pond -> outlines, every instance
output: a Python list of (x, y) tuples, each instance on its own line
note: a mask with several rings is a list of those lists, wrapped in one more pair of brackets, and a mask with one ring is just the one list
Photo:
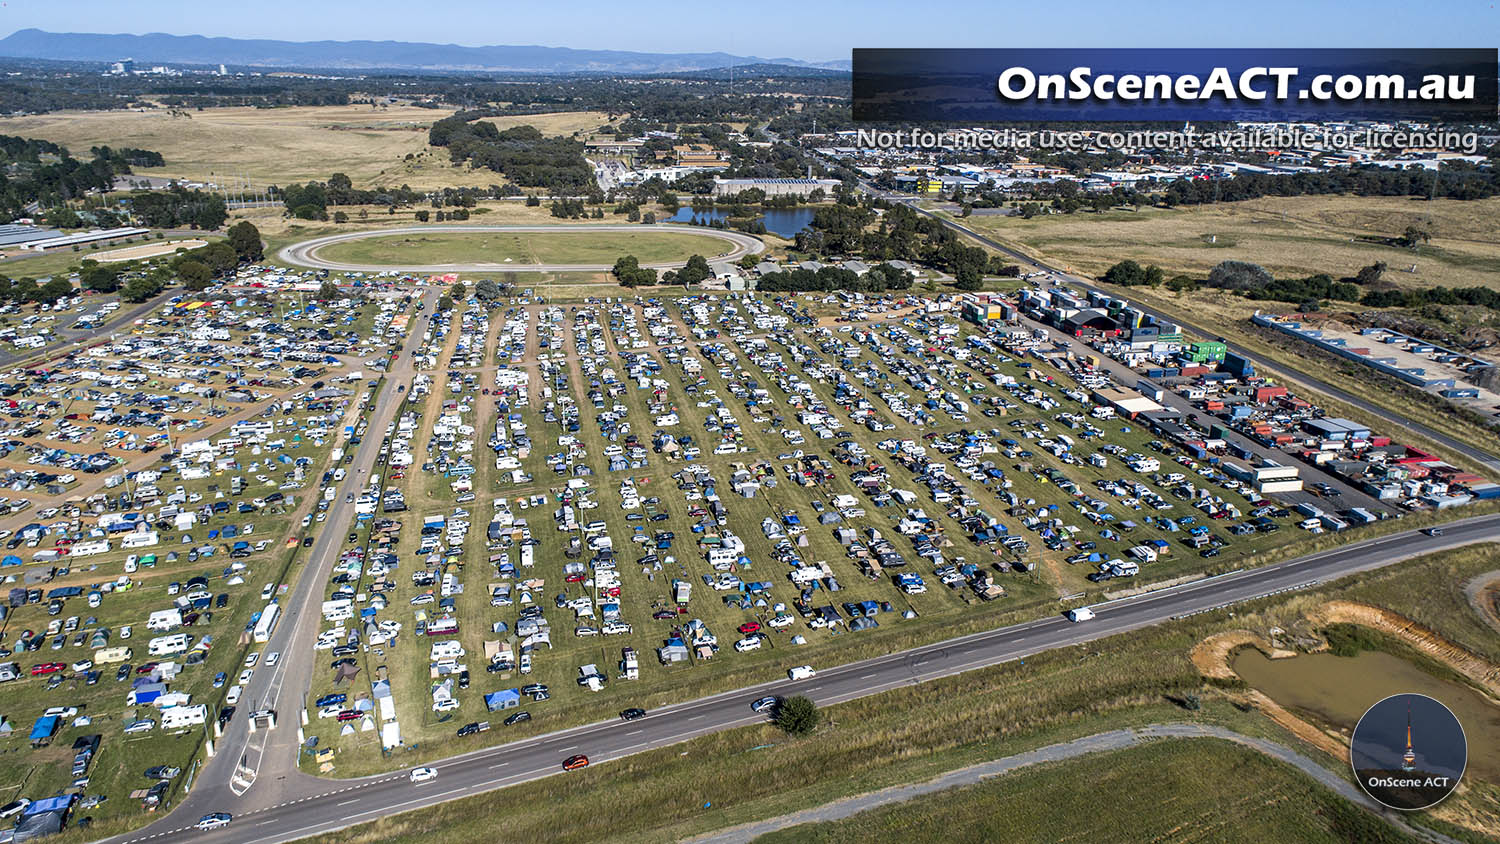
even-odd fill
[(1500, 783), (1500, 755), (1493, 750), (1500, 746), (1500, 709), (1469, 687), (1433, 676), (1401, 658), (1380, 651), (1362, 651), (1354, 657), (1341, 657), (1326, 653), (1300, 655), (1293, 658), (1272, 660), (1253, 648), (1243, 649), (1233, 658), (1232, 669), (1250, 685), (1289, 709), (1313, 713), (1324, 722), (1351, 731), (1368, 708), (1389, 695), (1406, 692), (1425, 694), (1447, 705), (1458, 718), (1465, 732), (1469, 751), (1469, 773), (1492, 783)]
[[(807, 206), (783, 209), (769, 209), (761, 212), (767, 232), (786, 239), (791, 239), (810, 224), (813, 218), (815, 209)], [(704, 223), (727, 218), (727, 212), (720, 210), (709, 210), (695, 211), (689, 207), (680, 207), (672, 217), (667, 218), (666, 222), (691, 223), (695, 218)]]

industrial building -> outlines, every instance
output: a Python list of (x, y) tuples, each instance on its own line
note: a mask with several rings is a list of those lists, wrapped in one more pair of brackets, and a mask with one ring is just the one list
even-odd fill
[(721, 179), (715, 178), (713, 192), (716, 197), (733, 196), (745, 191), (753, 189), (762, 190), (767, 197), (791, 196), (806, 198), (816, 190), (822, 190), (825, 195), (830, 195), (842, 182), (832, 179), (796, 178), (767, 178)]

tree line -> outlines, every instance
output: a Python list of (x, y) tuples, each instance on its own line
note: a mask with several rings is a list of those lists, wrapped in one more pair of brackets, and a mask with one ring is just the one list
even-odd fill
[(518, 185), (541, 188), (555, 195), (586, 194), (596, 187), (593, 171), (584, 158), (584, 146), (581, 142), (560, 136), (548, 138), (532, 125), (521, 125), (503, 131), (481, 119), (495, 114), (488, 109), (462, 112), (435, 122), (429, 131), (429, 145), (448, 149), (452, 162), (486, 168), (502, 174)]
[(132, 166), (160, 166), (161, 154), (152, 151), (127, 148), (116, 150), (106, 147), (94, 147), (88, 160), (75, 159), (65, 147), (49, 141), (12, 136), (0, 136), (0, 212), (11, 218), (24, 215), (28, 206), (34, 203), (45, 208), (60, 206), (69, 201), (80, 199), (89, 194), (110, 191), (116, 175), (130, 174)]

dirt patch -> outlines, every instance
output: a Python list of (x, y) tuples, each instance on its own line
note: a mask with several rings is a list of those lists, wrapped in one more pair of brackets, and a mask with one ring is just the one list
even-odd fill
[(1465, 592), (1472, 608), (1482, 619), (1496, 631), (1500, 633), (1500, 569), (1476, 576), (1465, 584)]
[(1229, 664), (1232, 653), (1242, 647), (1251, 646), (1273, 659), (1295, 656), (1294, 652), (1278, 648), (1263, 636), (1252, 631), (1242, 629), (1222, 632), (1209, 637), (1191, 649), (1190, 659), (1204, 676), (1214, 679), (1232, 679), (1237, 676)]
[(1475, 685), (1494, 696), (1500, 697), (1500, 667), (1492, 664), (1429, 629), (1417, 624), (1394, 612), (1362, 603), (1334, 600), (1326, 603), (1309, 613), (1309, 617), (1323, 625), (1334, 623), (1348, 623), (1362, 625), (1389, 635), (1458, 672)]
[(207, 245), (207, 241), (199, 239), (159, 242), (122, 248), (99, 253), (92, 257), (103, 263), (142, 259), (171, 254), (180, 248), (190, 251)]

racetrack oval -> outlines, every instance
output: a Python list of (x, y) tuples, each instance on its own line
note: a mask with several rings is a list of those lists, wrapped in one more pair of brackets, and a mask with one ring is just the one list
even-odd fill
[[(371, 272), (396, 271), (419, 273), (483, 272), (603, 272), (611, 269), (614, 262), (555, 262), (481, 261), (407, 262), (365, 261), (323, 257), (319, 251), (337, 244), (349, 244), (364, 240), (420, 237), (432, 235), (560, 235), (566, 239), (599, 236), (601, 240), (624, 242), (622, 235), (645, 235), (675, 238), (715, 238), (727, 247), (715, 254), (698, 253), (711, 260), (735, 261), (747, 254), (759, 254), (766, 247), (758, 238), (739, 232), (700, 227), (687, 227), (661, 224), (651, 225), (606, 224), (602, 225), (501, 225), (489, 226), (455, 225), (419, 226), (341, 233), (307, 240), (282, 248), (278, 254), (282, 261), (298, 266), (348, 272)], [(688, 254), (680, 260), (641, 261), (640, 266), (655, 269), (670, 269), (684, 266)], [(627, 248), (613, 257), (630, 254)], [(594, 243), (595, 251), (602, 246)]]

